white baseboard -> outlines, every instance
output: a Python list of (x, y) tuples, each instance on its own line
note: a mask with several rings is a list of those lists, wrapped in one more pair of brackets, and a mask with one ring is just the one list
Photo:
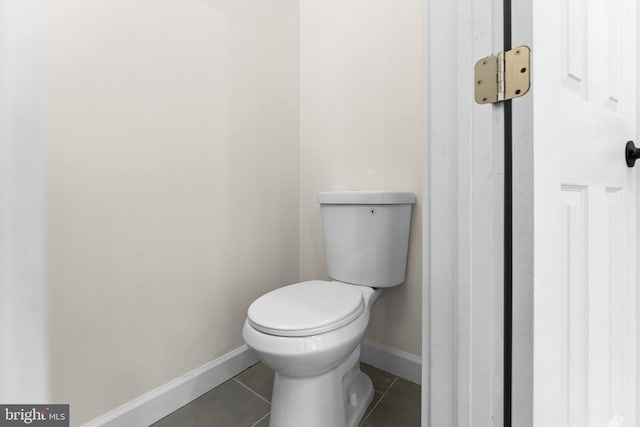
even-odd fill
[(114, 427), (145, 427), (157, 421), (238, 374), (259, 361), (253, 351), (245, 344), (232, 351), (173, 380), (83, 425), (82, 427), (97, 427), (101, 426)]
[[(232, 351), (113, 410), (83, 425), (82, 427), (145, 427), (157, 421), (233, 377), (259, 361), (254, 353), (246, 344)], [(361, 347), (361, 361), (415, 383), (421, 384), (421, 358), (387, 346), (365, 341)]]
[(375, 343), (365, 340), (361, 347), (361, 361), (375, 367), (417, 384), (421, 384), (422, 378), (422, 361), (420, 357), (383, 345)]

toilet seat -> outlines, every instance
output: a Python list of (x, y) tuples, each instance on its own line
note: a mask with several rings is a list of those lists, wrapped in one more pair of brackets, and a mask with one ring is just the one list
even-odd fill
[(258, 331), (268, 334), (285, 337), (304, 337), (329, 332), (348, 324), (358, 317), (364, 311), (365, 305), (361, 290), (357, 286), (334, 282), (314, 280), (286, 286), (270, 292), (262, 296), (252, 303), (247, 314), (249, 324)]

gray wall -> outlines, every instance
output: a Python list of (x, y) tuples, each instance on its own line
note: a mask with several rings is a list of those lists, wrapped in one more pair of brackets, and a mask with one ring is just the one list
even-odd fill
[(52, 401), (72, 403), (74, 424), (96, 417), (243, 344), (241, 329), (249, 303), (265, 291), (298, 280), (298, 2), (291, 0), (183, 0), (110, 0), (106, 1), (60, 0), (46, 3), (46, 53), (50, 299)]
[(422, 287), (421, 248), (422, 186), (424, 147), (424, 64), (423, 1), (360, 0), (354, 1), (328, 0), (320, 1), (302, 0), (300, 8), (301, 31), (300, 42), (300, 279), (326, 277), (319, 212), (316, 197), (318, 190), (359, 189), (412, 191), (418, 199), (413, 215), (407, 279), (404, 285), (386, 290), (376, 304), (367, 334), (369, 340), (415, 355), (421, 355), (421, 309)]

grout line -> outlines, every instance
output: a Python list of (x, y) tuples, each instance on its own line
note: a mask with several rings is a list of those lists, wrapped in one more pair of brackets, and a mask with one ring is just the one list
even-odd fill
[[(380, 403), (387, 395), (391, 388), (396, 382), (398, 379), (398, 377), (395, 377), (394, 379), (378, 401), (376, 403), (370, 411), (364, 416), (359, 425), (360, 426), (362, 426), (367, 419), (374, 411)], [(375, 394), (375, 389), (374, 392)]]
[(270, 404), (271, 404), (271, 402), (256, 392), (246, 385), (244, 384), (236, 378), (232, 378), (242, 386), (261, 399)]
[(253, 424), (249, 427), (254, 427), (264, 419), (268, 416), (270, 415), (270, 411), (268, 412)]
[(386, 396), (390, 389), (395, 383), (397, 381), (399, 377), (395, 376), (393, 380), (384, 392), (382, 392), (383, 396)]
[(397, 381), (399, 377), (395, 377), (394, 379), (387, 389), (383, 394), (383, 397), (387, 395), (392, 387)]

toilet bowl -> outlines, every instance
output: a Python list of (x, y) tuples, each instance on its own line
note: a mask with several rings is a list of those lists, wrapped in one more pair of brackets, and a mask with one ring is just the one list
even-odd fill
[(314, 280), (293, 284), (276, 289), (260, 297), (250, 305), (242, 331), (244, 340), (263, 363), (275, 371), (270, 420), (270, 427), (354, 427), (359, 423), (374, 393), (371, 381), (359, 368), (360, 345), (369, 321), (372, 307), (384, 288), (398, 285), (404, 282), (406, 266), (411, 208), (416, 199), (411, 193), (347, 191), (320, 193), (318, 199), (321, 207), (328, 272), (333, 281)]
[[(254, 350), (261, 361), (275, 371), (275, 375), (270, 422), (272, 426), (355, 426), (362, 417), (373, 396), (371, 381), (359, 370), (360, 344), (369, 321), (371, 307), (383, 290), (337, 282), (309, 281), (277, 289), (280, 294), (263, 296), (268, 298), (256, 300), (250, 308), (243, 330), (243, 339)], [(344, 298), (346, 293), (351, 293), (349, 303), (337, 308), (330, 305), (331, 301)], [(278, 310), (281, 304), (296, 305), (297, 311)], [(298, 311), (307, 311), (301, 322)], [(268, 306), (273, 306), (273, 311), (269, 314)]]

